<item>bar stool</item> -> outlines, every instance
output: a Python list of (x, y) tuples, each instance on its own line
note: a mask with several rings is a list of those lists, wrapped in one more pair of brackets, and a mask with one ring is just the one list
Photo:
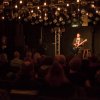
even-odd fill
[(91, 50), (89, 49), (84, 49), (83, 52), (83, 59), (87, 59), (87, 58), (91, 57)]

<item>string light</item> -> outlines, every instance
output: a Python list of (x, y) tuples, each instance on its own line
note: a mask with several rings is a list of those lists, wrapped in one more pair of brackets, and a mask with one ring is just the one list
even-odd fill
[(96, 14), (97, 13), (100, 11), (96, 10)]
[(67, 8), (69, 5), (69, 3), (67, 3)]
[(77, 0), (77, 3), (81, 2), (79, 1), (81, 0)]
[(33, 13), (33, 10), (31, 10), (31, 13)]
[(47, 16), (47, 13), (45, 13), (45, 16)]
[(23, 2), (24, 1), (20, 0), (19, 3), (22, 4)]
[[(28, 0), (23, 3), (24, 0), (20, 0), (16, 1), (16, 2), (13, 6), (13, 4), (12, 0), (3, 0), (3, 3), (0, 5), (0, 10), (1, 14), (0, 12), (1, 16), (0, 14), (1, 19), (7, 19), (12, 18), (12, 19), (16, 18), (19, 19), (24, 20), (24, 19), (28, 21), (28, 20), (31, 21), (29, 20), (34, 20), (34, 25), (36, 21), (36, 23), (43, 22), (45, 22), (42, 20), (44, 20), (49, 23), (53, 23), (56, 22), (55, 24), (59, 25), (62, 24), (64, 25), (64, 23), (72, 23), (73, 19), (76, 20), (81, 21), (81, 17), (85, 17), (83, 16), (87, 15), (89, 19), (90, 18), (94, 20), (96, 18), (97, 20), (96, 16), (99, 16), (100, 18), (100, 9), (97, 5), (96, 7), (97, 1), (89, 1), (89, 2), (85, 0), (80, 0), (70, 1), (70, 2), (66, 0), (67, 1), (63, 0), (58, 0), (54, 2), (51, 3), (46, 0), (43, 2), (44, 1), (35, 2), (35, 1), (39, 1), (38, 0), (34, 0), (34, 1), (33, 3), (33, 0), (29, 0)], [(1, 5), (3, 5), (3, 9), (1, 6)], [(10, 10), (6, 10), (8, 9), (10, 8)]]
[(48, 3), (44, 2), (44, 6), (48, 5), (46, 4)]
[(90, 14), (86, 13), (87, 16)]
[(15, 6), (16, 10), (18, 7), (16, 4)]
[(5, 18), (3, 15), (2, 17), (3, 21)]
[(93, 4), (90, 5), (92, 6), (90, 7), (95, 8), (95, 5)]
[(38, 5), (37, 9), (39, 10), (40, 8)]
[(79, 7), (78, 10), (79, 11), (80, 11)]
[(56, 9), (59, 11), (62, 9), (59, 7)]
[(20, 15), (18, 18), (19, 19), (21, 19)]

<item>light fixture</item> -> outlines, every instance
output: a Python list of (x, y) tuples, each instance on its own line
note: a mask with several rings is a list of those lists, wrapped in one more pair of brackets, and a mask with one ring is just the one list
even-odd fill
[(79, 1), (81, 0), (77, 0), (77, 3), (81, 2)]
[(18, 5), (15, 5), (15, 9), (19, 8), (18, 7)]
[(2, 17), (3, 21), (5, 18), (3, 15)]
[(66, 6), (69, 7), (69, 3), (68, 2)]
[(37, 9), (39, 10), (40, 8), (38, 5)]
[[(4, 20), (14, 19), (18, 20), (20, 15), (21, 20), (18, 21), (24, 20), (22, 21), (28, 22), (26, 21), (34, 22), (34, 24), (37, 24), (37, 22), (45, 22), (49, 24), (49, 25), (53, 24), (58, 25), (62, 24), (60, 25), (72, 24), (74, 20), (78, 20), (80, 23), (85, 17), (83, 16), (87, 16), (88, 20), (88, 24), (89, 22), (93, 23), (99, 21), (100, 17), (100, 7), (98, 6), (99, 4), (99, 0), (94, 0), (96, 1), (90, 0), (92, 1), (88, 0), (15, 0), (13, 5), (13, 0), (3, 0), (2, 4), (0, 4), (0, 16), (1, 20), (3, 15), (4, 16)], [(33, 21), (30, 21), (31, 20)]]
[(19, 3), (22, 4), (23, 2), (24, 1), (20, 0)]
[(56, 9), (59, 11), (62, 9), (59, 7)]
[(44, 6), (48, 5), (46, 4), (48, 3), (44, 2)]

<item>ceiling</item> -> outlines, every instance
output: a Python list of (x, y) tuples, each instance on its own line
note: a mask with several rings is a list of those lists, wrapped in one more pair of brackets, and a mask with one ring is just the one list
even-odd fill
[(87, 21), (87, 23), (90, 23), (95, 24), (100, 21), (100, 0), (0, 0), (0, 20), (9, 20), (7, 21), (16, 20), (22, 20), (26, 22), (30, 22), (34, 24), (42, 23), (51, 24), (59, 25), (61, 24), (65, 25), (66, 23), (68, 24), (72, 24), (73, 21), (74, 23), (78, 22), (82, 24), (83, 21)]

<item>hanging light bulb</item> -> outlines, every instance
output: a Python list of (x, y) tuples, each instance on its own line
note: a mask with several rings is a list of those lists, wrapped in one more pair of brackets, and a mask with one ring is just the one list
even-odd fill
[(47, 16), (47, 13), (45, 13), (45, 16)]
[(56, 9), (59, 11), (62, 9), (59, 7)]
[(24, 1), (20, 0), (19, 3), (22, 4), (23, 2)]
[(48, 5), (46, 4), (48, 3), (44, 2), (44, 6)]
[(20, 15), (18, 18), (19, 19), (21, 19)]
[(79, 1), (81, 0), (77, 0), (77, 3), (81, 2)]
[(48, 20), (47, 13), (45, 13), (44, 18), (45, 21)]
[(92, 6), (90, 7), (95, 8), (95, 5), (93, 4), (90, 5)]
[(43, 20), (41, 14), (39, 17), (39, 21), (42, 22)]
[(38, 5), (37, 9), (39, 10), (40, 8)]
[(78, 9), (78, 13), (80, 11), (79, 7)]
[(17, 7), (19, 6), (15, 5), (15, 9), (19, 8)]
[(98, 14), (100, 17), (100, 11), (99, 9)]
[(67, 3), (67, 8), (69, 5), (69, 3)]
[(97, 15), (99, 11), (97, 9), (96, 11)]
[(33, 13), (33, 9), (32, 8), (31, 13)]
[(2, 16), (2, 20), (6, 19), (4, 18), (6, 17)]

